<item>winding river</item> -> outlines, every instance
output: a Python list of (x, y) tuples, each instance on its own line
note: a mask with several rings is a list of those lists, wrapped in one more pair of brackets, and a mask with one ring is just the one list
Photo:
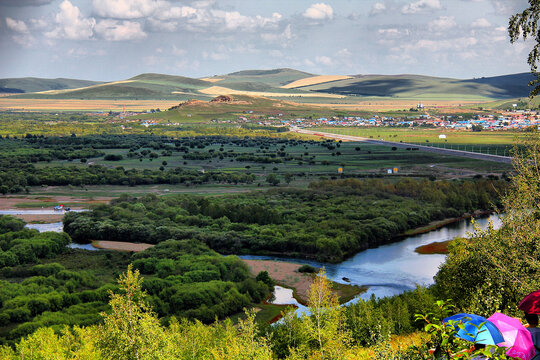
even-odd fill
[[(415, 249), (419, 246), (452, 239), (456, 237), (463, 237), (475, 230), (470, 220), (464, 219), (429, 232), (408, 237), (402, 241), (366, 250), (338, 264), (323, 263), (301, 259), (269, 256), (255, 256), (251, 255), (239, 256), (243, 259), (273, 260), (309, 264), (316, 267), (325, 267), (328, 278), (337, 282), (346, 283), (342, 278), (348, 278), (351, 284), (369, 286), (369, 290), (360, 297), (366, 299), (374, 295), (378, 297), (392, 296), (414, 288), (416, 284), (428, 285), (433, 283), (433, 277), (438, 270), (439, 266), (445, 259), (445, 255), (423, 255), (416, 253)], [(476, 224), (482, 229), (486, 229), (490, 220), (495, 228), (500, 227), (501, 221), (497, 215), (489, 215), (491, 216), (475, 219)]]
[[(325, 267), (328, 277), (335, 282), (345, 283), (344, 278), (348, 279), (351, 284), (369, 286), (368, 291), (359, 297), (366, 299), (372, 296), (382, 297), (395, 295), (414, 288), (417, 284), (428, 285), (433, 283), (433, 277), (436, 273), (440, 265), (445, 259), (445, 255), (423, 255), (416, 253), (415, 249), (419, 246), (465, 236), (475, 230), (469, 219), (465, 219), (444, 226), (438, 229), (422, 234), (407, 237), (402, 241), (366, 250), (338, 264), (325, 263), (295, 258), (247, 255), (239, 256), (243, 259), (270, 260), (308, 264), (317, 267)], [(276, 287), (276, 303), (287, 304), (297, 303), (292, 296), (292, 290)], [(502, 226), (498, 215), (491, 215), (486, 217), (478, 218), (474, 221), (480, 228), (486, 229), (490, 220), (495, 228)], [(62, 222), (48, 224), (28, 224), (27, 227), (36, 229), (40, 231), (62, 231)], [(81, 248), (89, 250), (99, 250), (90, 244), (70, 244), (74, 248)], [(17, 213), (28, 213), (20, 209)]]

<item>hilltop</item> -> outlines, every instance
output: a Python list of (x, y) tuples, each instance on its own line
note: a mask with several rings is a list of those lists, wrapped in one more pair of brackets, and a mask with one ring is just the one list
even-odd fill
[(208, 100), (220, 95), (235, 95), (262, 96), (277, 99), (293, 99), (308, 103), (353, 103), (359, 100), (373, 98), (379, 100), (387, 99), (476, 101), (480, 102), (527, 97), (530, 90), (527, 84), (534, 77), (529, 73), (525, 73), (470, 79), (458, 79), (406, 74), (398, 75), (319, 75), (286, 68), (269, 70), (248, 70), (198, 79), (182, 76), (150, 73), (138, 75), (124, 80), (102, 83), (92, 82), (83, 80), (26, 78), (22, 79), (0, 79), (0, 86), (12, 93), (25, 93), (12, 95), (13, 98), (68, 99), (149, 100), (176, 100), (183, 101), (191, 99)]

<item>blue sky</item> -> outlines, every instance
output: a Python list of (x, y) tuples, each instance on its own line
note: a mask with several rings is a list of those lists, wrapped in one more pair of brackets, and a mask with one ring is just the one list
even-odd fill
[(333, 1), (271, 0), (0, 0), (0, 77), (65, 77), (98, 80), (119, 80), (147, 72), (167, 73), (192, 77), (200, 77), (249, 69), (267, 69), (287, 67), (318, 74), (418, 74), (447, 77), (467, 78), (508, 74), (529, 71), (525, 60), (532, 44), (523, 41), (510, 45), (506, 30), (509, 16), (527, 7), (527, 0), (339, 0)]

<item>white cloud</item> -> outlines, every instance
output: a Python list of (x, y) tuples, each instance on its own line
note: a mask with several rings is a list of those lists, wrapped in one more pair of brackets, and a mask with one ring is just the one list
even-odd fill
[(434, 53), (447, 51), (451, 51), (464, 50), (468, 48), (473, 47), (478, 44), (478, 40), (474, 37), (470, 36), (471, 37), (462, 37), (444, 40), (421, 39), (413, 43), (402, 44), (402, 45), (392, 48), (391, 47), (391, 51), (396, 52), (409, 52), (414, 53), (421, 49)]
[(331, 6), (327, 4), (323, 3), (318, 3), (311, 5), (303, 14), (304, 17), (315, 20), (319, 20), (332, 19), (333, 17), (333, 10)]
[(277, 42), (281, 44), (283, 46), (287, 46), (290, 41), (294, 38), (294, 36), (291, 29), (291, 24), (288, 24), (283, 31), (284, 32), (278, 33), (262, 33), (261, 36), (262, 39), (269, 42)]
[(39, 30), (45, 29), (48, 25), (47, 21), (46, 21), (43, 19), (30, 19), (29, 21), (33, 29), (41, 29)]
[(184, 18), (196, 15), (198, 10), (192, 7), (186, 6), (180, 7), (175, 7), (157, 12), (155, 15), (158, 19), (163, 20), (177, 19)]
[(383, 36), (384, 38), (389, 39), (393, 39), (400, 38), (406, 36), (408, 36), (410, 33), (408, 29), (401, 30), (396, 28), (386, 28), (384, 29), (380, 29), (378, 30), (378, 34)]
[(316, 56), (315, 60), (316, 62), (317, 63), (328, 66), (333, 64), (334, 63), (333, 59), (327, 56)]
[(476, 28), (486, 28), (491, 26), (491, 24), (487, 19), (483, 18), (479, 18), (472, 23), (471, 22), (471, 27)]
[(402, 13), (405, 14), (412, 14), (427, 10), (437, 10), (442, 8), (441, 3), (440, 5), (440, 0), (418, 0), (418, 1), (407, 4), (402, 7)]
[(133, 21), (120, 21), (107, 19), (103, 20), (96, 24), (95, 29), (96, 34), (98, 34), (106, 40), (113, 41), (118, 41), (135, 40), (144, 38), (148, 35), (142, 30), (140, 23)]
[(340, 50), (335, 54), (339, 57), (351, 57), (352, 55), (352, 53), (346, 48), (344, 48)]
[(24, 21), (14, 19), (7, 17), (5, 19), (7, 27), (11, 30), (15, 32), (24, 34), (29, 33), (28, 27), (27, 26)]
[(12, 40), (18, 44), (24, 47), (30, 47), (34, 45), (36, 41), (34, 37), (28, 34), (18, 34), (12, 36)]
[(93, 29), (96, 24), (96, 20), (93, 18), (86, 18), (82, 17), (79, 8), (75, 6), (68, 0), (64, 0), (60, 5), (60, 12), (55, 15), (55, 22), (57, 25), (52, 31), (44, 33), (46, 36), (52, 38), (62, 38), (76, 40), (88, 39), (92, 37), (93, 33)]
[(146, 17), (154, 14), (159, 9), (167, 8), (171, 5), (167, 2), (162, 0), (93, 0), (93, 8), (96, 14), (102, 17), (122, 19), (132, 19)]
[(456, 26), (457, 24), (453, 16), (440, 16), (440, 17), (429, 22), (428, 25), (429, 30), (433, 32), (439, 32), (448, 30)]
[(494, 29), (497, 31), (506, 32), (507, 30), (507, 28), (503, 26), (501, 26)]
[(157, 31), (174, 32), (178, 27), (178, 22), (174, 21), (165, 21), (152, 18), (149, 20), (149, 24), (150, 24), (152, 29)]
[(370, 12), (371, 15), (379, 14), (385, 12), (387, 9), (386, 5), (384, 3), (378, 2), (374, 4), (373, 5)]
[(173, 55), (178, 56), (182, 56), (188, 53), (187, 52), (187, 51), (183, 49), (179, 48), (174, 45), (172, 47), (172, 51)]

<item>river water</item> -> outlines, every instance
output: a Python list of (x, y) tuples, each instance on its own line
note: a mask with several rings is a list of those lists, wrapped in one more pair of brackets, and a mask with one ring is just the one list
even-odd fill
[[(325, 267), (329, 279), (342, 283), (349, 283), (342, 279), (347, 277), (351, 284), (369, 286), (368, 291), (360, 296), (365, 299), (370, 298), (372, 294), (378, 297), (392, 296), (415, 288), (416, 284), (429, 285), (433, 283), (433, 277), (438, 270), (439, 266), (445, 259), (445, 255), (422, 255), (415, 252), (416, 247), (437, 241), (438, 242), (466, 236), (475, 230), (470, 220), (465, 219), (426, 233), (407, 237), (402, 241), (366, 250), (338, 264), (325, 263), (294, 258), (246, 255), (239, 258), (246, 259), (286, 261), (307, 264), (317, 267)], [(486, 229), (490, 220), (495, 228), (501, 227), (501, 221), (497, 215), (475, 219), (475, 223), (482, 229)]]

